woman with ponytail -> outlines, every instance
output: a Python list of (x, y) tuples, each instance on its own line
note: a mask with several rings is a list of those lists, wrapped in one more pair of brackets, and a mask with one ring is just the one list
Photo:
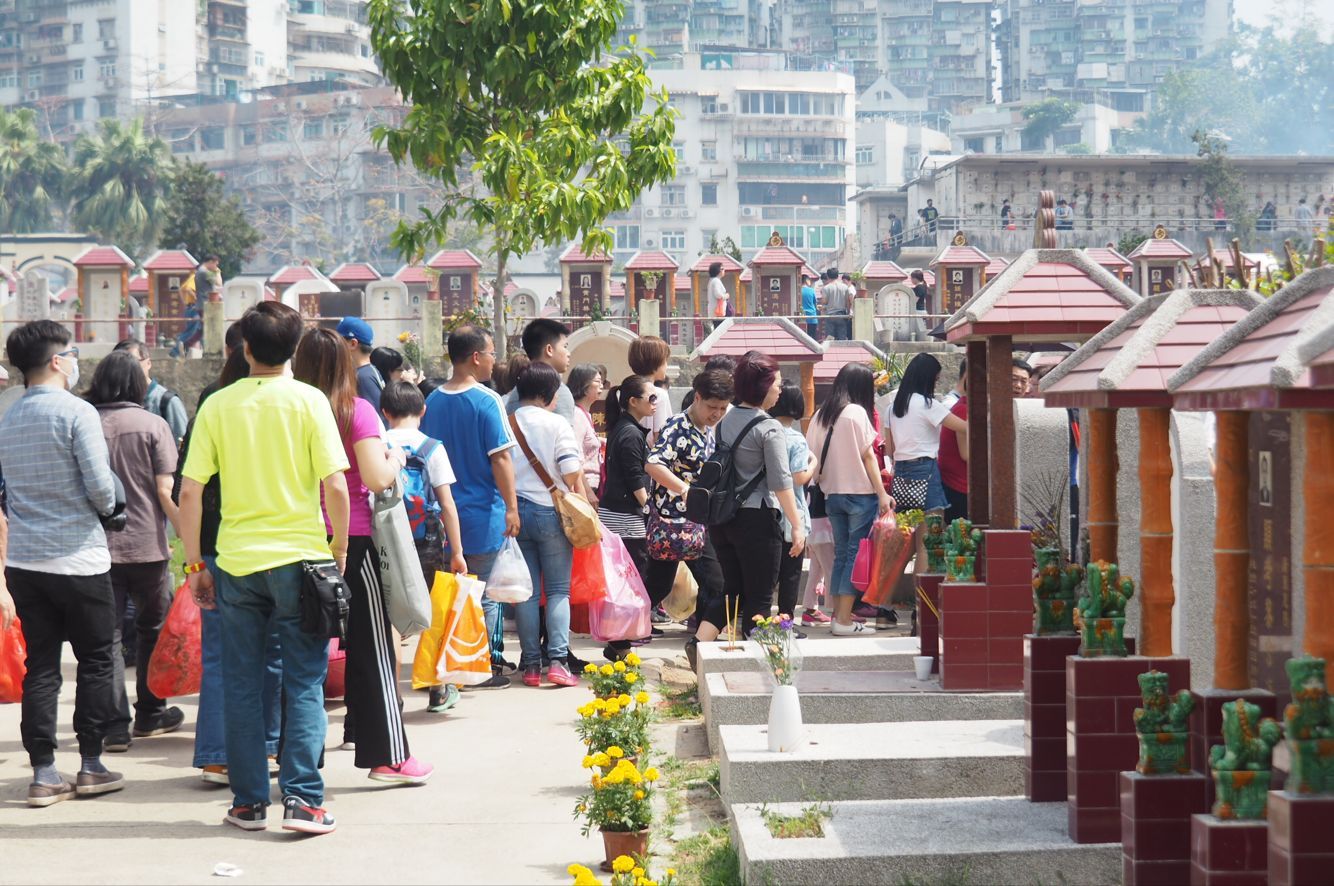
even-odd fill
[(605, 527), (621, 537), (642, 576), (646, 555), (646, 508), (649, 496), (649, 480), (644, 468), (648, 453), (646, 419), (654, 414), (659, 398), (664, 396), (646, 376), (630, 375), (608, 392), (605, 409), (606, 436), (605, 479), (599, 503), (599, 518)]

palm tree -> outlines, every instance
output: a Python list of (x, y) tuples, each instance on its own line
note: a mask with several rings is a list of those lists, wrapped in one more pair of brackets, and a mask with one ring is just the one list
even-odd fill
[(157, 243), (166, 216), (165, 205), (175, 164), (167, 144), (162, 138), (145, 136), (140, 119), (125, 123), (111, 119), (100, 122), (97, 133), (80, 136), (74, 148), (73, 222), (105, 242), (116, 244), (137, 256)]
[(64, 193), (68, 172), (64, 152), (57, 143), (41, 139), (37, 127), (37, 116), (35, 110), (25, 108), (10, 112), (0, 109), (0, 231), (8, 233), (29, 233), (52, 229), (52, 210)]

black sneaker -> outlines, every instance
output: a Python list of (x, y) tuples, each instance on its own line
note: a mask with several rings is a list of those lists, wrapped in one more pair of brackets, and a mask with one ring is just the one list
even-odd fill
[(136, 722), (131, 733), (136, 737), (148, 737), (171, 733), (181, 728), (184, 720), (184, 713), (177, 707), (173, 706), (168, 708), (154, 720), (141, 723)]
[(651, 637), (657, 637), (664, 636), (664, 631), (657, 627), (651, 627)]
[(231, 807), (224, 818), (224, 822), (235, 826), (243, 830), (251, 831), (264, 830), (267, 826), (266, 804), (257, 803), (255, 804), (238, 804)]
[(493, 673), (505, 676), (514, 675), (518, 670), (517, 665), (501, 657), (498, 662), (494, 661), (492, 667)]
[(465, 685), (461, 687), (462, 691), (488, 690), (508, 688), (512, 682), (509, 677), (494, 672), (493, 675), (488, 681), (473, 685)]
[(122, 753), (128, 751), (132, 745), (132, 740), (128, 732), (125, 732), (107, 736), (104, 741), (104, 751), (112, 753)]
[(322, 808), (311, 806), (296, 797), (288, 796), (283, 799), (284, 810), (282, 829), (309, 834), (323, 834), (332, 832), (336, 826), (335, 818)]
[(606, 660), (613, 663), (624, 659), (630, 650), (617, 648), (610, 645), (604, 646), (603, 655)]
[(684, 643), (684, 650), (689, 662), (692, 671), (697, 672), (698, 668), (697, 660), (699, 640), (693, 636)]
[(651, 618), (652, 624), (656, 625), (673, 623), (673, 619), (667, 614), (663, 608), (659, 607), (653, 611)]
[(568, 653), (566, 659), (566, 663), (570, 671), (577, 675), (582, 674), (588, 662), (579, 658), (572, 653)]

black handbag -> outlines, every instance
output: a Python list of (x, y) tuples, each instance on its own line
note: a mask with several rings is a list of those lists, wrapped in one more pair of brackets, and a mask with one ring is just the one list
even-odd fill
[(895, 501), (895, 509), (898, 514), (911, 510), (925, 510), (929, 483), (928, 479), (908, 479), (895, 474), (892, 481), (891, 494)]
[(303, 632), (324, 639), (337, 639), (341, 641), (345, 638), (350, 601), (350, 589), (334, 561), (302, 561), (303, 581), (299, 598), (300, 626)]
[[(824, 492), (819, 488), (818, 476), (807, 486), (808, 504), (808, 513), (811, 518), (827, 518), (826, 498)], [(835, 416), (834, 422), (829, 428), (822, 449), (819, 462), (818, 471), (822, 475), (825, 465), (827, 456), (834, 432), (834, 425), (837, 421), (838, 416)]]

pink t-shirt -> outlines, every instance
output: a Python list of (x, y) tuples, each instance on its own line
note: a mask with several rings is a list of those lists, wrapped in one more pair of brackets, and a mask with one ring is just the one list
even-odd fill
[[(349, 428), (342, 433), (342, 440), (348, 462), (352, 466), (344, 473), (350, 497), (349, 536), (371, 536), (371, 516), (370, 493), (362, 482), (354, 450), (355, 444), (361, 440), (382, 436), (383, 430), (372, 404), (362, 398), (356, 398)], [(332, 535), (332, 530), (326, 515), (326, 528)]]
[[(875, 494), (876, 489), (866, 472), (863, 461), (863, 455), (876, 439), (876, 433), (866, 411), (859, 405), (849, 404), (843, 410), (835, 422), (827, 456), (822, 460), (815, 479), (825, 494)], [(826, 429), (816, 416), (809, 424), (806, 437), (811, 453), (818, 459), (825, 445)]]

